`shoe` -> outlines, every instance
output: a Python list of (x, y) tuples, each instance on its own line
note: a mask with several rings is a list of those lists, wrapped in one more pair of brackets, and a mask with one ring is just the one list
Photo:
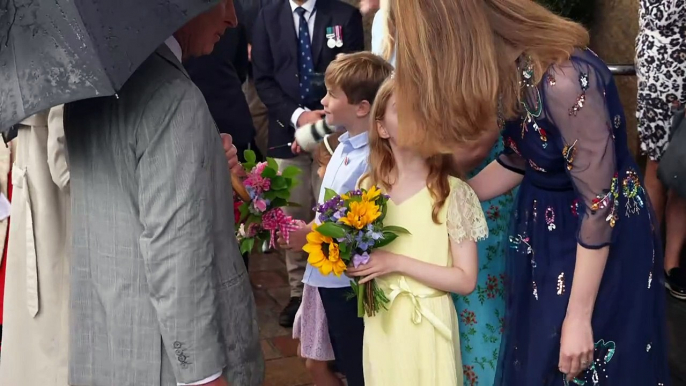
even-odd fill
[(295, 316), (300, 306), (302, 301), (302, 297), (291, 297), (288, 303), (279, 316), (279, 325), (286, 328), (292, 328), (295, 318)]
[(686, 300), (686, 271), (680, 267), (676, 267), (671, 269), (665, 273), (665, 279), (666, 287), (671, 295), (676, 298), (682, 300)]

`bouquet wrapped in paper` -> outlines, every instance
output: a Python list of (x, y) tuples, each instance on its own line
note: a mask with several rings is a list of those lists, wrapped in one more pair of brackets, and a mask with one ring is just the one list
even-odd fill
[(294, 220), (285, 214), (282, 207), (298, 205), (289, 201), (292, 187), (299, 182), (296, 178), (302, 171), (296, 167), (290, 166), (280, 172), (275, 159), (267, 158), (266, 162), (257, 163), (255, 153), (247, 149), (244, 154), (246, 162), (242, 164), (247, 173), (247, 177), (242, 181), (232, 180), (236, 194), (234, 200), (240, 196), (241, 200), (234, 203), (238, 212), (236, 216), (237, 234), (241, 253), (247, 253), (252, 250), (256, 242), (263, 243), (263, 250), (270, 248), (275, 248), (276, 235), (278, 231), (287, 241), (291, 231), (297, 229), (299, 220)]
[[(368, 263), (372, 250), (387, 245), (396, 239), (399, 235), (408, 233), (407, 229), (391, 226), (384, 226), (383, 222), (387, 209), (388, 196), (381, 194), (380, 190), (373, 186), (368, 190), (361, 189), (338, 195), (330, 189), (326, 189), (325, 202), (317, 208), (319, 224), (315, 225), (307, 237), (308, 244), (302, 249), (308, 253), (308, 262), (324, 275), (342, 275), (350, 265), (356, 267)], [(374, 280), (363, 284), (358, 284), (359, 278), (350, 282), (357, 300), (359, 317), (366, 315), (373, 316), (390, 302)]]

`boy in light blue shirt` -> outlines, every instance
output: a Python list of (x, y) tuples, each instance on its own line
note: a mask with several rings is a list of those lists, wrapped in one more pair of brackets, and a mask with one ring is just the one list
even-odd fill
[[(325, 172), (318, 202), (324, 203), (325, 189), (332, 189), (339, 195), (355, 189), (358, 179), (367, 171), (369, 150), (368, 145), (368, 131), (371, 125), (370, 116), (371, 106), (378, 90), (385, 79), (393, 72), (393, 67), (380, 57), (369, 52), (361, 52), (352, 54), (340, 55), (328, 66), (325, 76), (327, 94), (322, 101), (328, 125), (346, 128), (346, 132), (339, 137), (340, 144), (335, 150)], [(339, 369), (346, 377), (349, 386), (364, 386), (362, 363), (363, 320), (357, 316), (356, 300), (350, 298), (350, 280), (347, 276), (323, 275), (318, 270), (308, 263), (303, 281), (305, 285), (303, 300), (296, 319), (293, 335), (301, 341), (300, 353), (307, 360), (316, 384), (322, 384), (331, 379), (326, 369), (327, 356), (321, 354), (332, 349)], [(290, 243), (281, 247), (299, 250), (306, 244), (306, 235), (310, 232), (312, 223), (290, 234)], [(327, 322), (330, 343), (318, 333), (317, 326)], [(325, 318), (321, 314), (322, 305)]]

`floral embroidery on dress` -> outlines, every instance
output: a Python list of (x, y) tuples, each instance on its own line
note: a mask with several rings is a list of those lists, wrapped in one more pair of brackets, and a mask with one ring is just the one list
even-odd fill
[[(521, 253), (525, 252), (525, 254), (531, 256), (530, 260), (532, 273), (532, 277), (534, 277), (534, 272), (537, 265), (535, 259), (535, 254), (533, 249), (530, 243), (530, 238), (525, 235), (518, 234), (517, 236), (510, 236), (509, 239), (510, 243), (510, 247)], [(536, 281), (532, 279), (532, 293), (535, 299), (538, 300), (538, 293)]]
[(573, 216), (578, 217), (579, 213), (579, 200), (575, 198), (570, 206), (571, 211), (573, 215)]
[[(599, 385), (601, 376), (608, 380), (609, 378), (606, 372), (605, 367), (610, 363), (616, 352), (616, 345), (614, 341), (607, 341), (601, 339), (594, 344), (594, 359), (593, 361), (583, 374), (583, 377), (574, 378), (571, 383), (581, 386), (587, 385), (589, 378), (593, 385)], [(569, 385), (565, 378), (564, 385)]]
[(552, 207), (548, 206), (546, 209), (545, 214), (545, 220), (549, 231), (552, 231), (556, 229), (555, 220), (555, 215), (554, 211)]
[(640, 180), (637, 174), (634, 170), (630, 169), (626, 171), (626, 175), (622, 182), (622, 190), (624, 198), (626, 198), (626, 216), (629, 217), (633, 214), (637, 214), (644, 205), (644, 201), (642, 197), (645, 195), (644, 189), (641, 185)]
[(562, 152), (564, 158), (566, 162), (567, 168), (570, 172), (573, 168), (573, 163), (576, 153), (577, 150), (576, 145), (578, 141), (576, 139), (572, 145), (565, 145)]
[(532, 168), (537, 171), (542, 172), (546, 172), (546, 170), (545, 169), (540, 167), (531, 159), (529, 159), (529, 163)]
[(616, 211), (616, 209), (619, 203), (618, 180), (618, 175), (616, 172), (612, 179), (610, 189), (603, 190), (602, 194), (599, 194), (592, 200), (591, 213), (594, 214), (601, 209), (609, 208), (610, 212), (606, 218), (606, 221), (609, 222), (610, 226), (614, 227), (618, 218)]
[(621, 125), (621, 119), (620, 115), (615, 115), (613, 122), (614, 126), (615, 129), (619, 129)]
[(582, 109), (586, 101), (586, 92), (589, 87), (589, 78), (588, 73), (580, 72), (579, 79), (579, 83), (582, 90), (575, 103), (569, 111), (569, 116), (576, 116), (578, 112)]
[(515, 142), (512, 138), (508, 137), (504, 137), (503, 139), (504, 143), (505, 146), (509, 148), (518, 155), (521, 156), (521, 155)]
[(561, 272), (558, 276), (557, 281), (556, 293), (558, 296), (563, 295), (566, 287), (565, 284), (565, 276), (564, 272)]

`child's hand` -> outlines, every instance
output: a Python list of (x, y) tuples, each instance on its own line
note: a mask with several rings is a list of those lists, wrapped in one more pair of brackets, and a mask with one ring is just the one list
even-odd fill
[(311, 229), (308, 225), (302, 221), (296, 220), (299, 228), (289, 233), (289, 241), (287, 244), (284, 237), (279, 233), (277, 242), (280, 248), (287, 250), (293, 250), (298, 251), (302, 249), (307, 243), (306, 236), (310, 233)]
[(356, 268), (349, 268), (346, 273), (348, 276), (357, 277), (363, 277), (359, 283), (362, 284), (366, 283), (378, 277), (399, 271), (399, 265), (402, 260), (402, 256), (382, 250), (377, 250), (371, 253), (369, 262)]

